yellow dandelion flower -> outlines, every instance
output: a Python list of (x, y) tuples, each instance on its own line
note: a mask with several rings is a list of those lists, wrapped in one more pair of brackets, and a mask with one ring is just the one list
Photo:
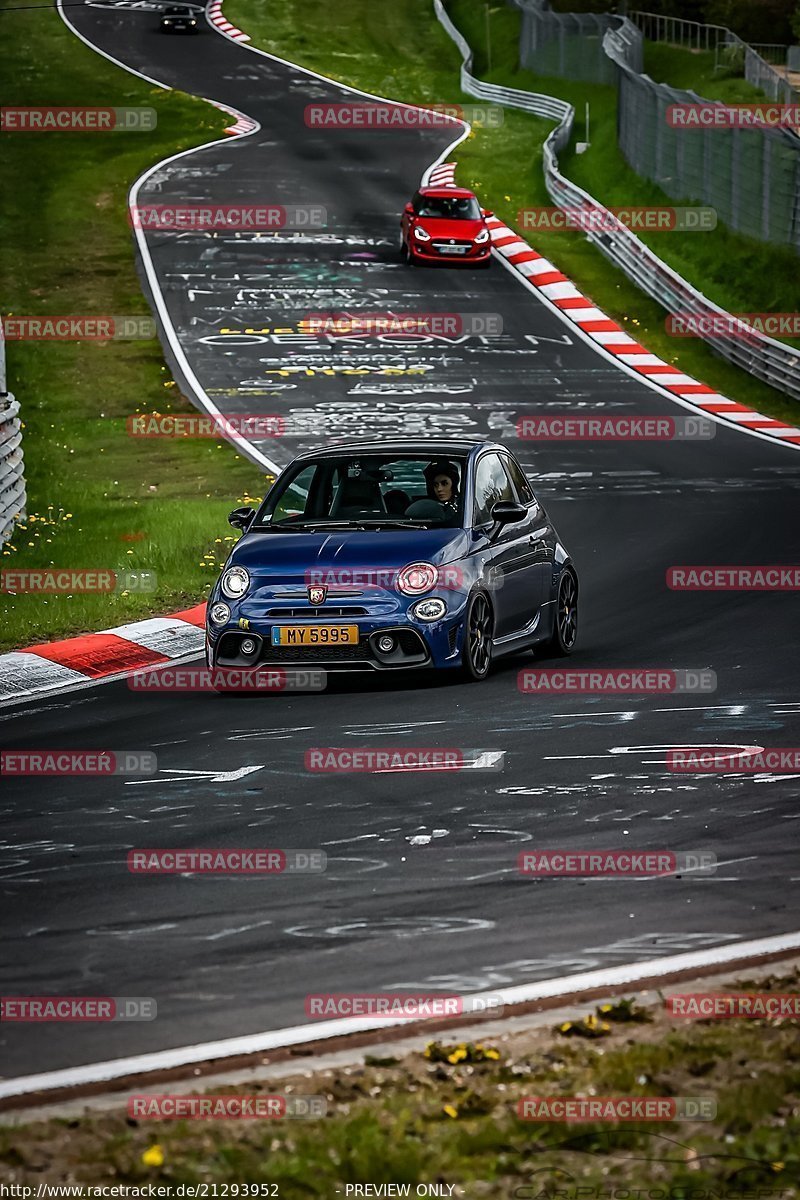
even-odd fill
[(450, 1117), (454, 1119), (458, 1117), (458, 1112), (456, 1108), (452, 1105), (447, 1105), (443, 1106), (443, 1112)]
[(150, 1147), (142, 1154), (141, 1159), (142, 1163), (146, 1166), (160, 1167), (164, 1164), (165, 1156), (163, 1151), (160, 1145), (156, 1144)]

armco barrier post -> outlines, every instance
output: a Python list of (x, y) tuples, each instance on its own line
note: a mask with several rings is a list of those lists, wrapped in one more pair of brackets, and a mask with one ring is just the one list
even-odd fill
[(25, 515), (26, 496), (22, 447), (22, 433), (19, 415), (19, 404), (7, 389), (6, 378), (5, 343), (2, 325), (0, 320), (0, 544), (9, 540), (17, 520)]

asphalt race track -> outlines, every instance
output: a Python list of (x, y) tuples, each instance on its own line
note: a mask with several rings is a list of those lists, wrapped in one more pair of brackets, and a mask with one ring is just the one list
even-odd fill
[[(517, 672), (532, 659), (506, 660), (478, 687), (440, 677), (346, 679), (320, 694), (227, 697), (134, 693), (125, 680), (0, 711), (3, 747), (156, 750), (160, 770), (154, 778), (7, 780), (0, 806), (9, 836), (1, 865), (4, 993), (155, 997), (158, 1020), (124, 1025), (18, 1025), (0, 1033), (3, 1075), (11, 1076), (304, 1023), (306, 993), (404, 989), (470, 991), (538, 980), (791, 930), (797, 921), (797, 776), (678, 776), (665, 769), (665, 749), (693, 745), (800, 746), (796, 599), (792, 593), (677, 593), (665, 586), (667, 567), (682, 564), (786, 564), (800, 562), (799, 452), (717, 423), (714, 439), (688, 442), (518, 443), (519, 417), (566, 410), (642, 415), (680, 414), (677, 403), (629, 376), (586, 343), (496, 259), (490, 271), (407, 269), (397, 254), (399, 212), (429, 165), (457, 132), (315, 131), (302, 121), (307, 103), (353, 98), (337, 87), (208, 31), (187, 40), (159, 36), (152, 13), (86, 7), (69, 9), (70, 21), (96, 46), (150, 77), (229, 105), (260, 122), (260, 131), (189, 155), (150, 175), (138, 203), (184, 202), (314, 204), (326, 209), (327, 225), (301, 241), (296, 234), (147, 234), (155, 272), (185, 356), (213, 403), (226, 413), (277, 413), (287, 434), (258, 448), (281, 466), (301, 447), (352, 434), (468, 433), (499, 438), (514, 447), (581, 571), (581, 637), (573, 666), (711, 669), (719, 681), (715, 693), (612, 697), (523, 695), (517, 689)], [(515, 869), (519, 850), (545, 847), (708, 850), (718, 857), (716, 874), (644, 879), (531, 880)], [(316, 876), (133, 876), (125, 866), (130, 848), (159, 846), (316, 847), (328, 854), (328, 871)], [(367, 311), (500, 313), (503, 337), (330, 339), (298, 334), (298, 322), (310, 312), (357, 307)], [(452, 747), (502, 752), (502, 770), (328, 776), (304, 772), (304, 752), (314, 746)], [(260, 328), (257, 336), (219, 331)]]

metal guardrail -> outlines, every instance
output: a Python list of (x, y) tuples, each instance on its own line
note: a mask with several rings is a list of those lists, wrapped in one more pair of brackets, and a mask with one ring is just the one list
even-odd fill
[[(671, 314), (732, 321), (731, 315), (704, 296), (670, 267), (591, 195), (560, 173), (557, 154), (570, 142), (575, 111), (568, 102), (549, 96), (482, 82), (472, 75), (473, 57), (471, 48), (450, 19), (441, 0), (433, 0), (437, 18), (458, 47), (462, 57), (460, 76), (462, 90), (469, 95), (558, 121), (558, 125), (545, 140), (543, 151), (545, 183), (551, 197), (560, 208), (591, 210), (603, 219), (597, 223), (607, 230), (613, 226), (613, 233), (588, 228), (585, 236), (630, 279)], [(800, 400), (800, 351), (754, 330), (746, 338), (729, 338), (703, 334), (701, 338), (722, 356), (751, 374), (795, 399)], [(623, 20), (620, 27), (605, 34), (609, 54), (623, 54), (626, 39), (635, 38)], [(509, 0), (513, 7), (523, 9), (522, 0)]]
[(20, 406), (11, 393), (6, 392), (5, 349), (2, 327), (0, 322), (0, 544), (9, 540), (17, 519), (25, 513), (26, 499), (22, 445), (22, 433), (19, 416)]

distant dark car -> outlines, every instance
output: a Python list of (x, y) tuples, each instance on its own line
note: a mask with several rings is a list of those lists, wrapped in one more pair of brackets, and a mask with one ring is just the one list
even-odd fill
[(245, 534), (235, 545), (209, 598), (205, 648), (209, 668), (315, 665), (330, 671), (390, 671), (406, 668), (460, 668), (469, 680), (484, 679), (494, 658), (535, 647), (550, 655), (569, 655), (576, 641), (578, 578), (571, 559), (515, 457), (501, 444), (463, 439), (345, 443), (304, 453), (285, 469), (258, 509), (236, 509), (228, 519)]
[(187, 6), (179, 5), (174, 5), (166, 8), (161, 16), (159, 27), (161, 32), (197, 32), (197, 10)]

